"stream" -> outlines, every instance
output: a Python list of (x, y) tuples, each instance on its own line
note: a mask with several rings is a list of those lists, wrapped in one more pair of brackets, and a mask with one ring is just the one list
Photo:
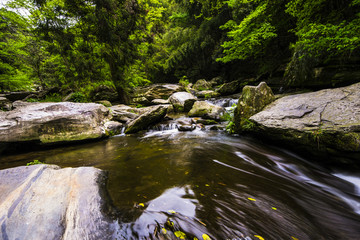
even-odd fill
[(328, 169), (309, 162), (284, 149), (267, 145), (248, 138), (232, 136), (220, 131), (206, 131), (198, 129), (192, 132), (180, 132), (176, 129), (170, 127), (169, 130), (150, 130), (144, 133), (133, 135), (119, 135), (103, 141), (2, 157), (0, 164), (0, 169), (21, 166), (35, 159), (48, 164), (54, 164), (64, 167), (92, 166), (109, 171), (108, 191), (119, 213), (119, 228), (116, 234), (116, 239), (168, 239), (155, 235), (156, 231), (172, 230), (186, 233), (187, 239), (203, 239), (203, 234), (207, 234), (212, 239), (290, 239), (294, 240), (317, 239), (360, 239), (360, 174), (333, 169)]

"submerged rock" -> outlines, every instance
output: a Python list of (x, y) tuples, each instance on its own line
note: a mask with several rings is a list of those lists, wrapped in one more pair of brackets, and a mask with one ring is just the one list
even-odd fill
[(39, 240), (56, 239), (62, 239), (66, 240), (75, 239), (112, 239), (117, 223), (105, 215), (104, 210), (109, 209), (102, 197), (104, 194), (101, 189), (100, 186), (105, 184), (106, 175), (100, 170), (92, 167), (68, 168), (61, 169), (57, 166), (40, 164), (31, 166), (6, 169), (0, 171), (0, 239), (35, 239)]
[(156, 106), (147, 108), (147, 111), (139, 116), (128, 124), (127, 128), (125, 131), (126, 134), (135, 133), (146, 129), (150, 126), (155, 124), (161, 121), (166, 115), (168, 107), (168, 105), (160, 105)]
[(261, 82), (258, 86), (245, 86), (243, 89), (242, 94), (239, 99), (237, 106), (234, 112), (234, 120), (237, 132), (245, 130), (248, 128), (249, 121), (248, 119), (253, 115), (259, 112), (266, 106), (275, 100), (275, 97), (271, 89), (265, 82)]
[(250, 118), (257, 126), (252, 130), (272, 139), (277, 139), (286, 143), (290, 143), (300, 149), (301, 147), (320, 152), (332, 153), (334, 150), (344, 152), (351, 152), (356, 153), (358, 161), (360, 156), (360, 83), (346, 87), (334, 89), (327, 89), (315, 92), (288, 96), (278, 99), (263, 110)]
[(44, 144), (62, 142), (75, 141), (105, 137), (106, 133), (104, 128), (104, 124), (111, 116), (108, 109), (102, 105), (91, 103), (73, 103), (69, 102), (55, 103), (37, 103), (15, 102), (14, 105), (15, 109), (8, 112), (0, 112), (0, 142), (17, 142), (36, 141)]
[(222, 115), (225, 113), (225, 109), (223, 107), (217, 106), (207, 102), (203, 101), (198, 101), (196, 102), (195, 102), (192, 108), (189, 113), (188, 112), (189, 117), (201, 117), (207, 119), (209, 119), (220, 120)]
[(173, 94), (172, 94), (169, 99), (169, 101), (173, 106), (175, 112), (186, 112), (190, 111), (194, 103), (197, 99), (196, 97), (191, 94), (187, 92), (178, 92)]

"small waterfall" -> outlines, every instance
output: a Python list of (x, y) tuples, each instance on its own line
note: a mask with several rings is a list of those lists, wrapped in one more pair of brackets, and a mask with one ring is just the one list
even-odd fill
[(173, 123), (162, 123), (149, 127), (148, 130), (153, 131), (164, 131), (177, 129), (177, 124), (172, 122)]
[(238, 99), (236, 98), (237, 99), (231, 98), (222, 98), (218, 99), (210, 99), (205, 101), (208, 102), (212, 104), (226, 108), (231, 107), (235, 104), (236, 106)]

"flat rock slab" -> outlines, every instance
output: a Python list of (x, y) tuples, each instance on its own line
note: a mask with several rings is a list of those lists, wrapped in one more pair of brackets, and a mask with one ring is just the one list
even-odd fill
[(302, 144), (312, 145), (321, 150), (321, 147), (328, 149), (334, 149), (342, 151), (356, 152), (360, 152), (360, 83), (346, 87), (334, 89), (327, 89), (315, 92), (288, 96), (279, 99), (269, 105), (262, 111), (249, 118), (258, 125), (257, 131), (261, 130), (262, 134), (272, 137), (280, 138)]
[(105, 176), (101, 170), (91, 167), (69, 168), (60, 169), (59, 166), (39, 164), (41, 165), (26, 166), (2, 170), (0, 172), (0, 240), (14, 239), (26, 240), (71, 239), (112, 239), (113, 233), (117, 223), (104, 215), (102, 211), (105, 205), (100, 193), (100, 185), (104, 183)]
[(109, 120), (110, 116), (109, 109), (100, 104), (88, 103), (73, 103), (69, 102), (53, 103), (36, 103), (16, 102), (12, 105), (16, 108), (8, 112), (0, 112), (0, 142), (15, 142), (38, 141), (45, 144), (50, 143), (75, 141), (100, 138), (106, 136), (106, 132), (104, 127), (104, 123)]

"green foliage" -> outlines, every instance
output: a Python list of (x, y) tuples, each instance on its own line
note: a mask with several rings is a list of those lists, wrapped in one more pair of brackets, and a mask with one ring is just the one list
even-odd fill
[(79, 92), (76, 92), (72, 94), (69, 100), (69, 101), (73, 102), (77, 102), (79, 103), (83, 102), (87, 102), (87, 98), (86, 97), (83, 93)]
[(224, 42), (222, 46), (224, 49), (224, 57), (216, 59), (225, 63), (234, 60), (238, 59), (242, 60), (247, 59), (251, 57), (256, 57), (264, 53), (264, 50), (273, 38), (277, 37), (276, 28), (269, 23), (270, 17), (267, 13), (268, 3), (263, 3), (258, 6), (238, 24), (233, 20), (228, 21), (225, 25), (221, 26), (221, 29), (230, 31), (226, 34), (232, 40)]
[(38, 161), (40, 160), (34, 160), (34, 161), (27, 163), (26, 167), (27, 166), (40, 164), (44, 164), (45, 163)]

